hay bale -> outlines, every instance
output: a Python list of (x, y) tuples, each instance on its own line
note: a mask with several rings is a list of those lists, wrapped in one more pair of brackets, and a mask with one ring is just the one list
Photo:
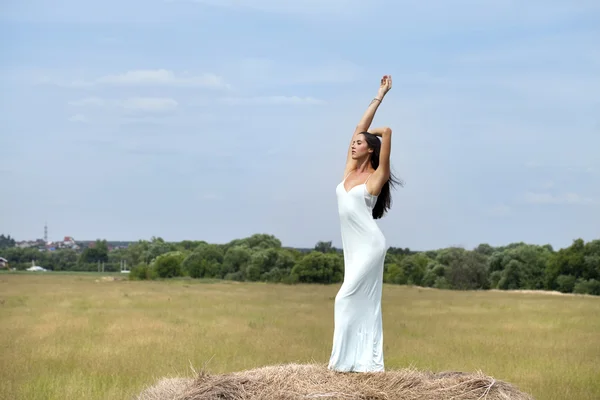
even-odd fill
[(141, 393), (136, 399), (142, 400), (160, 400), (167, 399), (172, 400), (181, 398), (185, 391), (195, 380), (191, 378), (161, 378), (155, 385), (148, 388)]
[(510, 384), (496, 380), (479, 372), (470, 374), (466, 373), (449, 371), (436, 374), (409, 369), (394, 370), (376, 373), (342, 373), (330, 371), (324, 365), (308, 364), (285, 364), (287, 365), (270, 366), (234, 373), (214, 375), (202, 371), (195, 379), (169, 380), (162, 380), (155, 386), (149, 388), (140, 394), (137, 400), (284, 400), (311, 399), (342, 400), (440, 400), (448, 399), (469, 400), (533, 400), (531, 396), (520, 391)]

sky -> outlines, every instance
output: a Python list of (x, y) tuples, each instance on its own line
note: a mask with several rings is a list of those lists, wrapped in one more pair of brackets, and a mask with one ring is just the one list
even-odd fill
[(583, 0), (488, 0), (409, 1), (405, 0), (311, 0), (288, 2), (276, 0), (54, 0), (6, 0), (0, 6), (0, 232), (20, 240), (42, 238), (46, 222), (50, 241), (72, 236), (77, 240), (140, 240), (157, 236), (169, 241), (202, 240), (217, 244), (259, 233), (275, 234), (285, 246), (310, 247), (323, 240), (341, 247), (335, 188), (342, 178), (347, 148), (356, 124), (373, 97), (384, 74), (393, 76), (393, 87), (380, 106), (372, 126), (392, 127), (392, 169), (406, 184), (392, 192), (392, 209), (378, 222), (390, 246), (424, 250), (455, 246), (472, 248), (483, 242), (496, 246), (517, 242), (567, 247), (576, 239), (592, 240), (600, 237), (600, 2)]

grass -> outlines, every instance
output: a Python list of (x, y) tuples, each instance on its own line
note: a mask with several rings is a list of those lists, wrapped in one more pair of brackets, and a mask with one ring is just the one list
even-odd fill
[[(340, 285), (308, 285), (290, 286), (270, 284), (180, 280), (160, 282), (104, 281), (101, 274), (1, 273), (0, 278), (0, 365), (3, 375), (0, 385), (0, 398), (21, 399), (129, 399), (160, 377), (190, 375), (190, 364), (197, 370), (204, 366), (213, 374), (282, 363), (327, 362), (333, 333), (333, 300)], [(600, 297), (493, 292), (458, 292), (385, 285), (383, 298), (385, 359), (387, 369), (414, 367), (423, 370), (481, 371), (498, 379), (509, 382), (538, 399), (600, 399)]]

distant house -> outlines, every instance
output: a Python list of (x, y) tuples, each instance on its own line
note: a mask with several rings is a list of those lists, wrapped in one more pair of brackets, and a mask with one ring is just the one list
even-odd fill
[(0, 268), (8, 268), (8, 260), (7, 260), (4, 258), (0, 257)]
[(80, 248), (77, 244), (73, 237), (69, 236), (65, 236), (63, 240), (64, 241), (58, 241), (55, 246), (51, 246), (56, 248), (57, 249), (68, 249), (77, 250)]

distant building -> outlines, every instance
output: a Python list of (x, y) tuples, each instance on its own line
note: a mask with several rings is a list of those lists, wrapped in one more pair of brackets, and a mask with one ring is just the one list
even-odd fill
[(57, 248), (64, 248), (68, 249), (77, 250), (80, 248), (77, 244), (73, 237), (69, 236), (65, 236), (62, 242), (57, 242), (56, 245)]
[(39, 244), (35, 241), (27, 240), (23, 240), (25, 241), (20, 241), (16, 243), (16, 247), (20, 248), (24, 248), (37, 247)]
[(8, 260), (7, 260), (4, 258), (0, 257), (0, 268), (8, 268)]

